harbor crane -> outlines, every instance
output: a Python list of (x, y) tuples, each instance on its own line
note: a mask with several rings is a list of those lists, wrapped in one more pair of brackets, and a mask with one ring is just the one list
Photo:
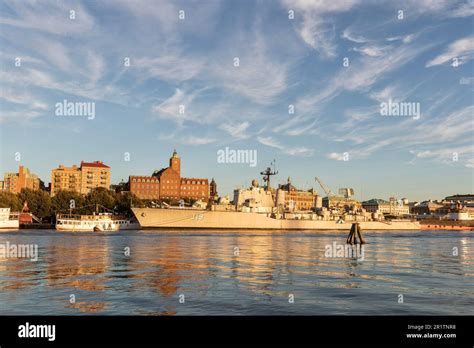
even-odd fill
[(315, 179), (319, 184), (324, 191), (326, 193), (327, 197), (333, 197), (334, 195), (330, 189), (317, 177), (315, 177)]

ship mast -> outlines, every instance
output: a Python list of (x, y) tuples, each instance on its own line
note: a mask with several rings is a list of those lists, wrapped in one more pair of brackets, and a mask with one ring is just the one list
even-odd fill
[(260, 172), (261, 175), (263, 175), (263, 179), (266, 184), (266, 191), (270, 191), (270, 180), (271, 176), (278, 174), (278, 171), (275, 170), (275, 158), (270, 164), (270, 166), (273, 166), (273, 171), (272, 171), (271, 167), (267, 167), (264, 171)]

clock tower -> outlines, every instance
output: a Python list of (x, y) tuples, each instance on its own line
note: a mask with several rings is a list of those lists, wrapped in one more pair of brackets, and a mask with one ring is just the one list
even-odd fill
[(175, 149), (170, 159), (170, 167), (176, 172), (180, 175), (180, 158), (177, 153)]

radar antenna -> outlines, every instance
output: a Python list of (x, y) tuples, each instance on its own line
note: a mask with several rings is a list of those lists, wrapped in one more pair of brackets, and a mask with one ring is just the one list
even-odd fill
[[(263, 175), (263, 179), (266, 184), (266, 191), (269, 191), (271, 186), (270, 185), (270, 180), (271, 176), (278, 174), (278, 171), (275, 170), (275, 163), (276, 163), (275, 159), (270, 163), (270, 167), (268, 167), (263, 171), (259, 173), (262, 175)], [(273, 166), (273, 170), (272, 172), (271, 166)]]

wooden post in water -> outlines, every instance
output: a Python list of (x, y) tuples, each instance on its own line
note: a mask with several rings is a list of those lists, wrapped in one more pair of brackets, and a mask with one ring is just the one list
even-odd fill
[(352, 246), (353, 242), (353, 238), (355, 231), (356, 225), (353, 223), (350, 230), (349, 234), (346, 240), (346, 244), (351, 244)]
[(346, 240), (346, 244), (352, 244), (350, 245), (357, 244), (365, 244), (365, 242), (362, 235), (362, 231), (360, 227), (359, 223), (353, 223), (351, 227), (351, 229), (348, 236)]
[(359, 223), (356, 223), (357, 227), (357, 232), (360, 242), (360, 244), (365, 244), (365, 242), (362, 235), (362, 231), (360, 227)]

